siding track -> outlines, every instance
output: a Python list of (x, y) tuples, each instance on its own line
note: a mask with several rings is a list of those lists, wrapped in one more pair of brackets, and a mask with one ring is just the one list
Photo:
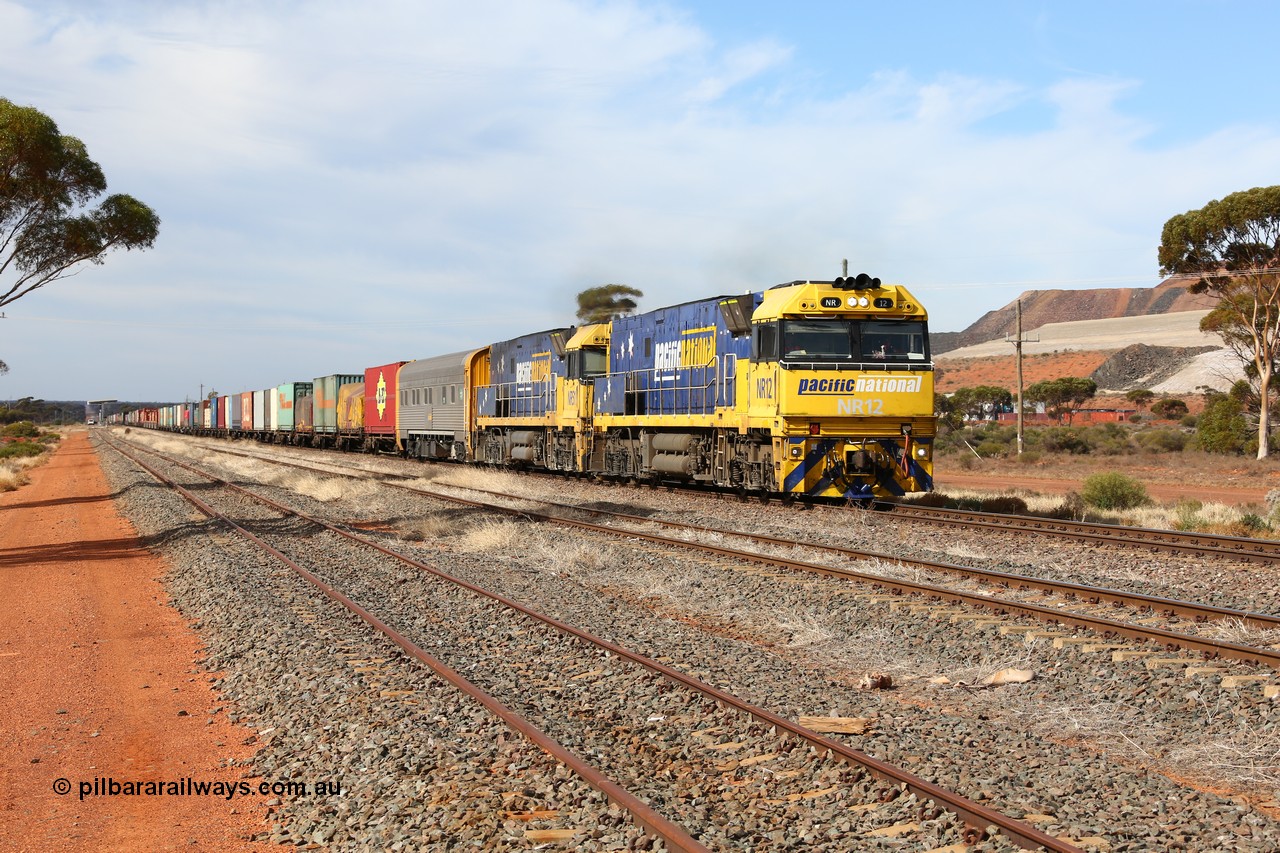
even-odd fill
[[(534, 619), (579, 645), (584, 642), (593, 644), (595, 658), (616, 659), (649, 671), (643, 678), (656, 678), (677, 686), (680, 691), (696, 691), (701, 699), (682, 701), (692, 709), (703, 703), (702, 713), (690, 716), (691, 732), (687, 735), (697, 746), (677, 747), (681, 754), (696, 754), (707, 742), (695, 740), (713, 733), (718, 738), (742, 738), (724, 741), (732, 749), (773, 743), (774, 753), (762, 753), (762, 760), (789, 759), (791, 778), (811, 772), (812, 778), (790, 784), (826, 795), (835, 789), (825, 787), (825, 783), (836, 782), (880, 800), (897, 798), (901, 792), (911, 793), (922, 804), (917, 813), (935, 821), (942, 816), (926, 803), (931, 800), (959, 817), (971, 827), (963, 836), (970, 841), (982, 836), (988, 827), (997, 827), (1003, 836), (1020, 846), (1064, 851), (1079, 849), (1071, 844), (1051, 837), (1029, 825), (950, 792), (902, 770), (789, 721), (762, 708), (745, 703), (730, 694), (611, 643), (599, 639), (558, 620), (538, 614), (516, 602), (468, 584), (414, 558), (393, 551), (372, 540), (257, 495), (206, 472), (151, 451), (146, 451), (207, 481), (202, 486), (182, 486), (111, 441), (110, 446), (129, 457), (159, 479), (176, 488), (205, 514), (217, 518), (287, 563), (297, 573), (396, 643), (401, 648), (464, 690), (464, 678), (421, 648), (415, 641), (395, 631), (386, 622), (310, 570), (298, 566), (267, 540), (316, 544), (317, 534), (304, 534), (298, 523), (322, 529), (326, 538), (338, 536), (449, 583), (473, 597), (483, 596), (522, 618)], [(668, 820), (622, 786), (611, 783), (586, 762), (576, 758), (545, 735), (548, 743), (537, 742), (556, 756), (635, 815), (637, 823), (664, 840), (673, 849), (703, 849), (698, 842), (711, 838), (717, 846), (731, 846), (736, 839), (719, 836), (714, 828), (734, 823), (708, 809), (709, 825), (700, 825), (688, 831)], [(257, 516), (252, 522), (237, 523), (192, 492), (207, 490), (234, 490), (239, 497), (232, 503), (239, 508), (241, 499), (248, 498), (272, 508), (279, 518), (264, 518), (258, 510), (250, 514)], [(620, 688), (602, 685), (602, 693), (625, 696), (637, 689), (656, 691), (656, 687), (637, 688), (634, 682), (640, 677), (631, 672), (617, 673), (609, 666), (603, 672), (588, 671), (592, 677), (604, 675), (603, 681), (619, 677), (628, 686)], [(540, 736), (521, 727), (521, 715), (510, 709), (503, 710), (480, 697), (488, 695), (478, 688), (475, 697), (535, 741)], [(587, 749), (594, 757), (610, 751), (597, 735), (575, 734), (573, 741), (597, 746)], [(643, 766), (621, 772), (630, 779), (650, 781), (661, 774), (652, 767)], [(522, 654), (508, 649), (504, 657), (529, 663), (542, 654), (527, 650)], [(571, 710), (548, 708), (539, 713), (543, 719), (575, 717)], [(494, 632), (513, 642), (528, 629), (497, 627)], [(678, 794), (652, 794), (647, 798), (661, 800), (671, 809), (681, 800)], [(725, 772), (712, 764), (705, 785), (716, 786), (716, 776)], [(700, 723), (704, 714), (724, 722), (713, 730)], [(729, 786), (720, 802), (734, 802), (736, 785)], [(330, 564), (368, 564), (347, 556)], [(572, 668), (586, 665), (556, 661), (547, 665)], [(609, 715), (598, 711), (588, 716), (609, 719)], [(359, 584), (360, 578), (349, 577), (343, 583)], [(408, 616), (408, 621), (422, 623), (422, 617)], [(802, 743), (806, 748), (797, 753), (794, 745)], [(760, 811), (760, 803), (753, 803), (750, 810)], [(534, 647), (546, 649), (544, 641)], [(795, 802), (785, 796), (780, 802)], [(668, 729), (664, 736), (674, 737)], [(882, 782), (868, 782), (873, 777)]]

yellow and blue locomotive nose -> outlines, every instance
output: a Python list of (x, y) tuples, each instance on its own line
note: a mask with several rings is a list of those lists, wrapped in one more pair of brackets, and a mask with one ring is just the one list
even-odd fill
[(915, 458), (915, 451), (927, 447), (929, 440), (903, 443), (892, 439), (856, 440), (807, 436), (791, 436), (786, 439), (786, 457), (783, 463), (782, 492), (816, 497), (842, 497), (852, 499), (898, 496), (914, 491), (932, 489), (932, 478), (926, 466)]

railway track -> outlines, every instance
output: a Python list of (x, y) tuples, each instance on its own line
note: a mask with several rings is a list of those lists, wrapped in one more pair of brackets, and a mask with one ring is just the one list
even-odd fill
[[(986, 610), (1001, 617), (1016, 616), (1056, 626), (1069, 626), (1095, 633), (1097, 645), (1119, 638), (1192, 652), (1206, 659), (1226, 658), (1280, 670), (1280, 649), (1236, 643), (1190, 633), (1180, 628), (1200, 628), (1211, 622), (1231, 620), (1255, 630), (1280, 630), (1280, 616), (930, 560), (908, 558), (880, 552), (809, 543), (739, 531), (730, 531), (538, 499), (550, 512), (473, 499), (407, 484), (411, 476), (374, 472), (325, 460), (329, 468), (274, 459), (215, 446), (219, 452), (319, 473), (371, 477), (387, 485), (436, 499), (613, 536), (623, 535), (675, 548), (694, 548), (736, 560), (752, 561), (789, 570), (829, 576), (868, 585), (891, 597), (913, 596), (918, 601), (936, 601), (940, 615), (962, 622), (966, 614), (948, 611), (949, 606), (962, 605)], [(976, 582), (984, 589), (999, 589), (999, 594), (966, 590), (832, 565), (840, 560), (876, 563)], [(760, 550), (748, 550), (696, 541), (704, 536), (731, 536)], [(681, 532), (679, 539), (644, 531), (655, 525)], [(801, 549), (813, 555), (813, 560), (777, 555), (777, 551)], [(468, 491), (505, 499), (501, 494), (466, 486)], [(1044, 594), (1053, 597), (1039, 602), (1025, 599), (1026, 594)], [(1142, 654), (1141, 650), (1116, 648), (1121, 655)], [(1129, 619), (1111, 618), (1121, 609), (1127, 611)], [(885, 600), (897, 607), (910, 602)], [(1155, 619), (1162, 625), (1141, 624)], [(1009, 597), (1016, 592), (1024, 598)]]
[(1057, 536), (1098, 546), (1107, 546), (1210, 557), (1219, 557), (1264, 564), (1280, 563), (1280, 542), (1251, 538), (1123, 526), (1013, 514), (1001, 514), (891, 502), (880, 502), (876, 506), (889, 510), (897, 518), (948, 526), (1004, 532), (1025, 532), (1048, 536)]
[[(237, 501), (249, 499), (279, 515), (236, 521), (202, 497), (112, 441), (112, 447), (179, 492), (210, 518), (215, 518), (259, 546), (387, 637), (404, 651), (468, 693), (569, 766), (634, 815), (637, 822), (676, 850), (698, 850), (703, 839), (714, 839), (717, 846), (733, 846), (741, 840), (719, 834), (721, 827), (734, 826), (734, 807), (759, 812), (809, 796), (827, 796), (838, 789), (861, 793), (873, 802), (895, 799), (901, 791), (915, 796), (917, 819), (939, 820), (942, 816), (930, 801), (967, 823), (966, 840), (974, 840), (992, 825), (1017, 846), (1073, 851), (1077, 847), (794, 723), (673, 669), (468, 583), (370, 539), (271, 500), (152, 449), (146, 452), (238, 496), (232, 504), (238, 514), (245, 512)], [(597, 759), (609, 755), (610, 775), (623, 776), (628, 786), (614, 782), (545, 733), (534, 730), (524, 718), (600, 724), (600, 714), (554, 703), (555, 696), (531, 697), (528, 691), (509, 699), (510, 705), (532, 706), (528, 713), (518, 713), (457, 673), (460, 668), (474, 670), (520, 662), (518, 681), (537, 684), (563, 682), (562, 672), (590, 666), (580, 650), (585, 642), (593, 649), (586, 659), (609, 664), (586, 670), (595, 702), (640, 690), (653, 692), (681, 712), (622, 725), (634, 727), (622, 741), (649, 763), (674, 753), (685, 756), (757, 750), (754, 754), (731, 762), (705, 760), (696, 787), (722, 790), (721, 797), (695, 797), (729, 810), (710, 809), (692, 830), (681, 825), (688, 819), (687, 792), (654, 790), (651, 785), (661, 766), (622, 760), (627, 751), (616, 746), (619, 717), (607, 717), (614, 735), (575, 730), (561, 734)], [(315, 544), (316, 534), (303, 535), (298, 523), (323, 531), (323, 536), (414, 568), (433, 583), (448, 585), (446, 615), (416, 614), (417, 636), (406, 636), (331, 582), (286, 556), (283, 550), (303, 540)], [(455, 623), (467, 621), (466, 608), (480, 611), (474, 618), (486, 623), (482, 638), (455, 633), (476, 657), (465, 660), (465, 667), (451, 667), (421, 648)], [(342, 576), (343, 586), (363, 587), (362, 597), (377, 597), (376, 575), (382, 573), (392, 588), (404, 578), (385, 568), (369, 569), (367, 558), (344, 556), (327, 560), (326, 574)], [(786, 790), (771, 789), (772, 797), (750, 799), (757, 786), (747, 785), (748, 768), (769, 763), (785, 768)], [(501, 605), (513, 621), (508, 627), (494, 626), (491, 609), (475, 603), (479, 598)], [(574, 646), (574, 658), (542, 661), (557, 644)], [(550, 643), (543, 634), (529, 638), (528, 619), (561, 638)], [(659, 802), (682, 816), (678, 824), (645, 803)], [(535, 660), (551, 669), (540, 674), (528, 671)], [(644, 799), (632, 794), (628, 787), (645, 787)], [(676, 687), (636, 686), (656, 680)], [(435, 601), (437, 595), (414, 596), (415, 601)], [(651, 746), (655, 738), (662, 739), (665, 750)], [(675, 732), (677, 720), (687, 725), (685, 732)]]

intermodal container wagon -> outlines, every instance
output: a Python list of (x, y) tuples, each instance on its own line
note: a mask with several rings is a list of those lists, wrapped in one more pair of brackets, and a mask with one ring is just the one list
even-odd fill
[(354, 374), (335, 374), (330, 376), (319, 377), (314, 380), (314, 429), (317, 434), (331, 434), (338, 432), (338, 407), (340, 391), (343, 385), (363, 384), (363, 376)]

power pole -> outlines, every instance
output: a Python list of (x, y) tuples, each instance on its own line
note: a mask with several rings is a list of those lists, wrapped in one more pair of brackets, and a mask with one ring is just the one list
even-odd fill
[(1019, 297), (1015, 304), (1016, 323), (1015, 330), (1015, 337), (1011, 340), (1006, 334), (1006, 342), (1011, 342), (1015, 345), (1016, 359), (1017, 396), (1016, 423), (1016, 436), (1017, 452), (1019, 456), (1023, 453), (1024, 445), (1023, 367), (1023, 342), (1039, 342), (1039, 337), (1032, 339), (1024, 338), (1022, 328), (1022, 321), (1021, 302)]

